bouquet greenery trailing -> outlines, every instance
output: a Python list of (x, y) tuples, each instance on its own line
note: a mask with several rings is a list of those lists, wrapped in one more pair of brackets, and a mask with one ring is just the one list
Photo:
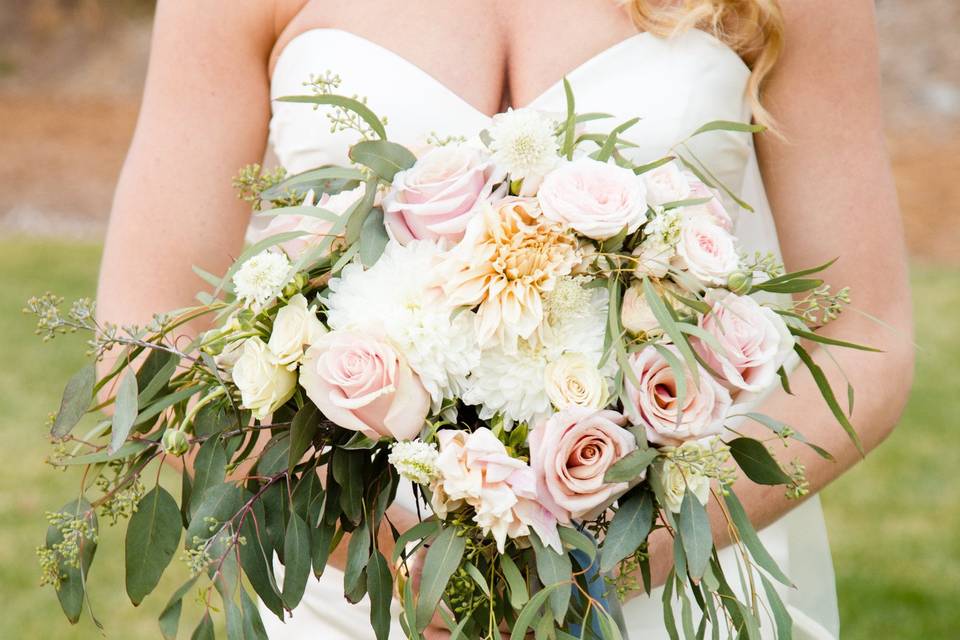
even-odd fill
[[(514, 638), (622, 638), (616, 603), (633, 591), (652, 589), (648, 536), (661, 528), (675, 539), (673, 564), (664, 589), (664, 618), (671, 636), (703, 637), (708, 628), (754, 639), (770, 619), (778, 637), (790, 638), (791, 621), (773, 583), (791, 584), (757, 537), (731, 485), (740, 472), (756, 483), (782, 485), (792, 498), (808, 491), (800, 463), (781, 465), (770, 451), (780, 440), (797, 439), (830, 458), (791, 426), (754, 410), (758, 398), (778, 384), (789, 393), (792, 366), (806, 365), (840, 425), (859, 446), (847, 412), (803, 344), (866, 348), (818, 334), (849, 300), (846, 290), (834, 293), (815, 275), (829, 265), (786, 274), (774, 256), (741, 254), (728, 210), (750, 207), (711, 174), (684, 142), (656, 162), (634, 164), (629, 119), (604, 135), (585, 132), (583, 124), (610, 116), (576, 112), (573, 92), (566, 82), (567, 114), (558, 120), (526, 108), (498, 114), (476, 140), (438, 139), (419, 155), (387, 138), (383, 122), (362, 100), (335, 95), (336, 76), (315, 79), (312, 94), (282, 99), (328, 108), (334, 129), (355, 129), (362, 139), (350, 149), (351, 166), (325, 166), (294, 176), (247, 167), (235, 184), (267, 225), (223, 277), (195, 270), (210, 286), (193, 307), (159, 315), (145, 327), (120, 327), (100, 322), (89, 299), (62, 310), (62, 300), (50, 294), (28, 301), (44, 339), (76, 330), (89, 331), (92, 361), (70, 379), (51, 427), (54, 466), (83, 468), (79, 497), (48, 516), (47, 542), (39, 550), (44, 582), (53, 585), (69, 620), (81, 616), (101, 522), (126, 521), (126, 591), (135, 606), (152, 592), (179, 549), (193, 575), (171, 598), (159, 621), (164, 638), (176, 637), (183, 597), (198, 591), (206, 609), (193, 637), (213, 637), (211, 612), (224, 611), (228, 638), (265, 638), (255, 596), (279, 618), (298, 605), (312, 574), (322, 574), (334, 549), (345, 544), (344, 597), (353, 604), (369, 594), (372, 630), (380, 640), (389, 635), (393, 597), (402, 601), (401, 627), (414, 639), (438, 616), (457, 637), (498, 639), (503, 628)], [(706, 509), (711, 499), (720, 506), (735, 545), (743, 548), (736, 580), (723, 574)], [(400, 532), (387, 511), (405, 483), (414, 488), (420, 523)], [(165, 458), (190, 456), (178, 498), (156, 482)], [(761, 126), (717, 121), (698, 128), (693, 137), (724, 131), (758, 133)], [(205, 319), (214, 327), (192, 340), (182, 338), (185, 325)], [(763, 441), (737, 431), (747, 419), (770, 429)], [(396, 542), (392, 552), (380, 548), (377, 533), (387, 530)], [(100, 417), (83, 436), (75, 429), (87, 413)], [(408, 573), (413, 558), (421, 569), (417, 588)]]

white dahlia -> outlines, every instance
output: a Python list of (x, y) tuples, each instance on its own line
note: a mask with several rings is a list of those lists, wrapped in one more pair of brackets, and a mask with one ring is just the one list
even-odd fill
[(497, 165), (514, 180), (526, 178), (540, 178), (550, 171), (558, 161), (559, 146), (556, 135), (557, 123), (539, 111), (527, 108), (520, 108), (493, 116), (490, 131), (492, 156)]
[(331, 280), (328, 301), (328, 323), (331, 329), (374, 331), (386, 337), (407, 359), (431, 397), (434, 411), (438, 410), (443, 399), (458, 396), (464, 389), (467, 376), (481, 354), (475, 337), (473, 313), (465, 311), (457, 313), (444, 299), (436, 281), (435, 268), (441, 251), (433, 242), (416, 240), (405, 246), (391, 241), (378, 261), (368, 270), (357, 262), (346, 266), (339, 277)]

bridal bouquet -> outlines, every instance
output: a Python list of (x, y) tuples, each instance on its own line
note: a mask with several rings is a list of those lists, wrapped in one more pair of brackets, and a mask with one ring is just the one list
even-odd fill
[[(634, 592), (652, 589), (649, 536), (657, 530), (673, 538), (673, 565), (663, 591), (665, 622), (672, 636), (702, 637), (709, 627), (753, 639), (770, 620), (780, 638), (790, 638), (790, 619), (773, 583), (791, 584), (766, 551), (731, 486), (738, 473), (798, 497), (807, 491), (802, 465), (779, 463), (771, 451), (788, 438), (806, 441), (794, 428), (751, 409), (776, 384), (789, 391), (789, 372), (797, 360), (809, 369), (838, 421), (857, 442), (847, 414), (801, 341), (860, 348), (816, 333), (849, 299), (812, 276), (829, 265), (787, 274), (772, 255), (742, 255), (732, 232), (731, 203), (749, 209), (681, 143), (665, 158), (640, 166), (628, 159), (637, 143), (623, 137), (636, 118), (602, 135), (586, 132), (582, 124), (609, 116), (577, 113), (569, 84), (565, 117), (520, 108), (497, 115), (476, 140), (438, 139), (417, 153), (387, 139), (383, 123), (361, 100), (334, 95), (327, 79), (312, 94), (284, 99), (331, 108), (334, 126), (355, 128), (363, 138), (350, 149), (351, 167), (325, 166), (291, 177), (250, 166), (236, 181), (267, 225), (223, 277), (196, 270), (211, 286), (195, 307), (157, 316), (148, 327), (117, 327), (96, 321), (91, 300), (80, 300), (67, 312), (51, 294), (29, 301), (44, 336), (89, 329), (94, 360), (117, 356), (99, 378), (92, 363), (70, 379), (52, 426), (55, 466), (83, 466), (79, 498), (50, 514), (46, 544), (39, 549), (44, 581), (54, 585), (68, 619), (76, 621), (86, 601), (85, 586), (97, 546), (99, 521), (129, 519), (125, 546), (127, 594), (136, 606), (154, 589), (179, 549), (193, 576), (171, 596), (159, 622), (164, 638), (176, 637), (183, 597), (194, 593), (206, 608), (193, 637), (213, 637), (212, 611), (224, 611), (228, 638), (266, 637), (249, 587), (277, 617), (298, 605), (311, 575), (323, 573), (333, 549), (345, 544), (344, 598), (354, 603), (369, 595), (372, 629), (380, 640), (388, 636), (394, 595), (403, 603), (399, 623), (411, 639), (439, 619), (462, 638), (524, 638), (622, 638), (616, 603)], [(740, 553), (739, 576), (726, 576), (719, 562), (706, 507), (715, 502)], [(387, 510), (408, 480), (418, 497), (420, 522), (401, 533)], [(177, 499), (157, 477), (164, 458), (189, 456)], [(202, 317), (215, 318), (214, 327), (186, 345), (177, 330)], [(759, 131), (755, 125), (712, 121), (693, 133)], [(738, 432), (745, 420), (770, 431), (762, 441)], [(101, 415), (84, 435), (73, 434), (86, 413)], [(393, 553), (379, 547), (381, 531), (393, 533)], [(757, 605), (760, 588), (770, 606)]]

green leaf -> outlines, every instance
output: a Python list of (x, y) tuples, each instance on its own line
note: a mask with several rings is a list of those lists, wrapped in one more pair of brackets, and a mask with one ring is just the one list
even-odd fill
[(557, 529), (562, 543), (573, 549), (577, 549), (586, 555), (591, 563), (595, 560), (598, 551), (597, 546), (592, 539), (580, 531), (572, 527), (566, 526), (558, 526)]
[(666, 156), (655, 161), (634, 167), (633, 172), (637, 175), (641, 175), (644, 173), (651, 171), (676, 159), (675, 156)]
[(763, 282), (755, 284), (751, 287), (750, 292), (764, 291), (774, 293), (798, 293), (815, 290), (824, 284), (823, 280), (817, 279), (806, 279), (800, 278), (778, 283)]
[(355, 432), (345, 444), (336, 445), (340, 448), (348, 450), (368, 450), (373, 448), (380, 444), (380, 440), (375, 440), (360, 432)]
[(216, 402), (211, 402), (204, 405), (197, 413), (193, 422), (193, 431), (196, 436), (207, 438), (217, 435), (230, 427), (238, 428), (236, 413), (224, 403)]
[(242, 568), (251, 585), (266, 607), (282, 620), (283, 616), (283, 605), (273, 572), (273, 550), (271, 545), (266, 544), (265, 517), (263, 505), (259, 501), (254, 503), (254, 508), (244, 521), (240, 531), (246, 542), (240, 546), (239, 551)]
[(141, 410), (136, 419), (133, 426), (136, 427), (146, 424), (165, 410), (176, 404), (188, 399), (200, 392), (201, 388), (196, 385), (191, 385), (177, 391), (167, 396), (163, 396), (152, 404)]
[(638, 490), (633, 492), (623, 499), (609, 527), (601, 548), (600, 570), (604, 573), (611, 571), (620, 561), (634, 553), (639, 546), (646, 540), (652, 525), (654, 508), (652, 497), (649, 491)]
[(294, 469), (311, 445), (318, 428), (321, 416), (320, 412), (312, 402), (307, 402), (296, 414), (291, 422), (287, 467), (291, 474)]
[(610, 483), (631, 482), (641, 477), (641, 475), (658, 454), (658, 450), (651, 447), (646, 449), (636, 449), (622, 458), (609, 468), (606, 472), (603, 479), (605, 483)]
[(681, 504), (681, 511), (677, 516), (678, 528), (687, 562), (687, 570), (690, 576), (695, 579), (701, 578), (706, 570), (713, 550), (712, 532), (708, 516), (705, 508), (693, 493), (687, 490)]
[[(56, 591), (58, 599), (65, 615), (71, 623), (77, 623), (82, 612), (86, 595), (85, 584), (97, 547), (96, 542), (85, 537), (80, 541), (79, 567), (61, 563), (59, 569), (62, 580)], [(88, 500), (81, 498), (65, 504), (58, 512), (77, 517), (89, 513), (88, 521), (95, 540), (98, 532), (98, 524), (96, 515)], [(51, 548), (64, 540), (63, 536), (57, 528), (49, 526), (46, 535), (46, 547)]]
[(126, 532), (125, 553), (126, 591), (132, 603), (138, 606), (144, 597), (153, 591), (177, 550), (182, 528), (179, 509), (175, 499), (158, 484), (139, 501), (136, 513), (132, 515)]
[(349, 158), (357, 163), (367, 166), (378, 176), (387, 183), (391, 183), (396, 173), (407, 169), (414, 165), (416, 158), (414, 154), (402, 145), (384, 140), (373, 141), (365, 140), (354, 144), (349, 151)]
[(459, 566), (465, 549), (466, 539), (458, 535), (455, 527), (447, 527), (442, 530), (428, 550), (425, 558), (416, 610), (416, 627), (418, 631), (424, 630), (432, 618), (450, 578)]
[(343, 511), (349, 520), (355, 524), (360, 522), (363, 506), (362, 502), (364, 485), (362, 473), (363, 459), (366, 454), (362, 452), (347, 452), (338, 448), (333, 455), (332, 469), (334, 478), (341, 489), (340, 498), (340, 504)]
[(834, 416), (861, 454), (865, 455), (862, 443), (854, 428), (840, 406), (823, 370), (815, 363), (810, 355), (800, 344), (795, 344), (794, 349), (804, 364), (810, 372), (827, 404)]
[(160, 615), (158, 621), (161, 633), (165, 640), (175, 640), (177, 635), (182, 607), (182, 599), (193, 586), (196, 582), (199, 576), (194, 576), (181, 585), (170, 598)]
[(805, 331), (794, 326), (790, 326), (788, 330), (795, 336), (823, 344), (864, 351), (882, 353), (884, 350), (868, 346), (832, 338), (809, 331)]
[(486, 578), (472, 562), (467, 561), (464, 566), (468, 574), (479, 587), (484, 594), (488, 599), (491, 597), (489, 585)]
[(324, 193), (332, 195), (355, 188), (363, 178), (362, 172), (354, 168), (328, 165), (297, 174), (289, 177), (282, 182), (261, 193), (261, 199), (267, 201), (278, 199), (291, 190), (302, 192), (313, 190), (317, 196)]
[(284, 543), (284, 555), (285, 569), (283, 578), (282, 599), (287, 608), (292, 609), (296, 607), (302, 598), (309, 576), (311, 567), (310, 534), (307, 524), (296, 513), (292, 513), (289, 518)]
[(151, 349), (145, 361), (136, 374), (136, 381), (139, 391), (138, 403), (144, 405), (154, 398), (159, 391), (166, 385), (175, 371), (180, 358), (169, 351), (158, 349)]
[(96, 374), (95, 365), (91, 363), (86, 365), (71, 377), (64, 390), (61, 401), (60, 407), (51, 430), (51, 436), (58, 439), (63, 438), (69, 434), (87, 411), (93, 398), (93, 392), (96, 381)]
[(154, 442), (146, 440), (135, 440), (126, 443), (118, 450), (112, 454), (106, 449), (93, 453), (66, 459), (63, 464), (68, 466), (94, 464), (131, 457), (154, 445)]
[(707, 123), (701, 126), (689, 136), (691, 138), (700, 134), (708, 132), (721, 130), (726, 131), (753, 133), (761, 133), (767, 129), (763, 125), (732, 121), (716, 120)]
[(206, 611), (201, 620), (195, 629), (191, 636), (191, 640), (215, 640), (214, 626), (209, 611)]
[[(537, 572), (543, 585), (562, 584), (571, 585), (572, 568), (570, 558), (566, 553), (560, 554), (545, 545), (536, 534), (532, 533), (529, 538), (535, 553)], [(550, 604), (554, 618), (558, 624), (562, 623), (568, 609), (571, 593), (571, 588), (562, 588), (553, 592), (550, 599)]]
[(382, 140), (386, 140), (387, 136), (383, 124), (373, 111), (362, 102), (356, 99), (332, 94), (323, 94), (321, 95), (305, 95), (281, 97), (276, 100), (281, 102), (302, 103), (337, 106), (352, 111), (362, 118)]
[(569, 592), (569, 584), (558, 584), (547, 585), (541, 590), (534, 594), (520, 612), (511, 631), (510, 640), (523, 640), (526, 635), (527, 629), (531, 627), (537, 614), (551, 596), (559, 590), (564, 590)]
[(777, 631), (777, 640), (792, 640), (792, 632), (793, 622), (790, 614), (779, 595), (775, 587), (765, 576), (761, 575), (760, 577), (767, 599), (770, 611), (773, 615)]
[(775, 433), (782, 434), (788, 430), (792, 433), (791, 437), (796, 440), (805, 444), (825, 459), (833, 461), (834, 457), (828, 451), (819, 446), (808, 441), (806, 437), (795, 429), (784, 423), (762, 413), (748, 412), (744, 416), (762, 424)]
[(368, 268), (374, 265), (381, 256), (389, 241), (389, 237), (384, 224), (384, 215), (381, 209), (375, 207), (365, 219), (360, 232), (359, 245), (359, 256), (362, 264)]
[(264, 476), (273, 476), (288, 469), (290, 442), (290, 433), (285, 431), (277, 433), (269, 440), (257, 463), (257, 469), (260, 474)]
[(344, 588), (345, 592), (353, 591), (357, 586), (362, 574), (363, 570), (367, 565), (370, 558), (371, 533), (365, 520), (360, 526), (351, 533), (347, 548), (347, 558), (344, 573)]
[(565, 95), (566, 105), (566, 118), (563, 131), (564, 135), (561, 150), (561, 155), (565, 156), (568, 160), (572, 160), (574, 148), (576, 122), (575, 103), (574, 93), (570, 84), (565, 76), (562, 81)]
[(220, 484), (207, 487), (201, 500), (190, 499), (197, 504), (187, 530), (186, 539), (188, 545), (192, 545), (194, 536), (206, 541), (215, 533), (209, 530), (211, 525), (206, 519), (211, 518), (218, 523), (224, 523), (233, 517), (241, 508), (244, 502), (244, 491), (231, 484)]
[[(644, 295), (658, 323), (669, 337), (685, 361), (688, 369), (689, 374), (695, 384), (699, 386), (699, 370), (696, 359), (684, 333), (679, 329), (663, 301), (653, 287), (648, 278), (644, 277), (643, 282)], [(678, 379), (686, 377), (683, 375), (677, 375)]]
[(639, 117), (635, 117), (626, 121), (612, 130), (603, 145), (597, 153), (595, 159), (602, 162), (606, 162), (612, 155), (616, 147), (617, 140), (619, 135), (633, 126), (641, 119)]
[(246, 630), (246, 636), (252, 640), (269, 640), (258, 609), (252, 599), (247, 593), (245, 589), (241, 589), (240, 594), (241, 606), (244, 619), (244, 626)]
[(191, 513), (196, 513), (196, 506), (202, 503), (205, 492), (211, 487), (223, 484), (226, 474), (226, 467), (228, 462), (226, 452), (218, 438), (214, 437), (207, 440), (201, 445), (194, 462), (194, 477), (191, 491), (193, 506)]
[(438, 533), (442, 524), (438, 521), (433, 519), (421, 521), (405, 531), (396, 539), (392, 557), (392, 561), (396, 562), (404, 552), (408, 544), (414, 541), (429, 537)]
[(775, 277), (765, 281), (765, 284), (777, 284), (796, 279), (801, 277), (818, 273), (825, 270), (834, 264), (839, 258), (834, 258), (829, 261), (820, 265), (794, 272), (786, 273), (780, 276)]
[(392, 601), (393, 585), (392, 575), (390, 571), (386, 560), (380, 551), (375, 549), (367, 568), (367, 590), (370, 600), (370, 622), (376, 636), (377, 640), (387, 640), (389, 636), (391, 620), (391, 613), (390, 609)]
[(749, 478), (756, 483), (768, 485), (788, 484), (793, 481), (782, 469), (764, 445), (753, 438), (739, 437), (728, 443), (732, 455), (740, 467)]
[(529, 595), (526, 582), (512, 558), (508, 554), (499, 555), (500, 567), (506, 581), (509, 592), (510, 603), (513, 608), (519, 610), (529, 601)]
[(347, 244), (352, 248), (359, 238), (365, 220), (372, 210), (374, 204), (378, 186), (378, 181), (374, 176), (365, 183), (364, 196), (351, 208), (345, 216), (346, 222), (346, 227), (345, 232)]
[(780, 568), (764, 546), (737, 496), (731, 489), (724, 496), (724, 500), (733, 525), (736, 527), (738, 536), (752, 556), (755, 562), (775, 579), (788, 587), (793, 587), (793, 584)]

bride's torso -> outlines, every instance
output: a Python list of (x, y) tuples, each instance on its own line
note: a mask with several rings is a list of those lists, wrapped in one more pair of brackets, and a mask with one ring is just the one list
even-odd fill
[[(594, 129), (607, 130), (632, 116), (642, 119), (625, 135), (639, 146), (626, 152), (636, 161), (650, 161), (678, 151), (700, 162), (715, 178), (752, 205), (756, 212), (739, 211), (731, 200), (726, 201), (735, 219), (735, 230), (745, 251), (780, 252), (750, 134), (717, 131), (696, 137), (680, 148), (675, 147), (704, 123), (715, 120), (749, 121), (751, 112), (744, 94), (750, 71), (736, 53), (708, 33), (692, 30), (666, 40), (644, 33), (634, 33), (565, 69), (541, 84), (545, 89), (527, 91), (525, 101), (512, 104), (557, 113), (565, 111), (564, 93), (559, 78), (565, 75), (575, 91), (578, 112), (606, 112), (614, 117), (589, 123)], [(375, 112), (386, 117), (388, 138), (417, 149), (431, 136), (474, 136), (490, 122), (477, 97), (466, 97), (400, 53), (394, 39), (378, 43), (343, 29), (310, 28), (286, 40), (276, 59), (271, 85), (271, 97), (308, 93), (303, 84), (312, 76), (329, 71), (341, 76), (340, 94), (364, 96)], [(795, 637), (830, 638), (837, 634), (832, 572), (818, 503), (811, 501), (761, 533), (769, 549), (801, 589), (785, 596), (797, 619), (818, 618), (802, 625)], [(345, 164), (349, 146), (358, 140), (356, 131), (333, 131), (323, 109), (316, 111), (308, 105), (274, 102), (270, 130), (271, 149), (282, 166), (295, 173), (324, 164)], [(367, 626), (364, 609), (344, 604), (338, 572), (327, 570), (278, 637), (362, 637), (357, 630)], [(623, 608), (629, 630), (639, 638), (663, 636), (658, 596), (633, 599)], [(402, 491), (397, 503), (413, 510), (412, 494)], [(485, 100), (489, 113), (495, 110), (498, 95)]]

